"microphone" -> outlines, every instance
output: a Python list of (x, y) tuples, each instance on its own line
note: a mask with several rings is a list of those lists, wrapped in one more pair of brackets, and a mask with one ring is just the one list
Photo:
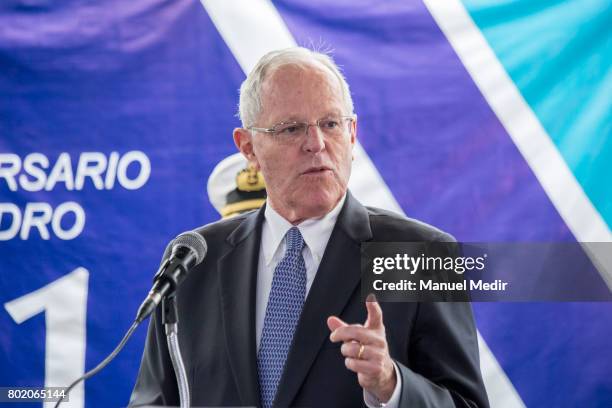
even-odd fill
[[(136, 318), (116, 348), (100, 363), (94, 368), (84, 374), (68, 386), (63, 396), (55, 403), (55, 408), (57, 408), (73, 388), (82, 381), (92, 377), (110, 363), (123, 348), (141, 322), (153, 312), (162, 299), (173, 294), (176, 289), (182, 282), (192, 268), (202, 262), (208, 249), (206, 241), (200, 234), (194, 231), (190, 231), (181, 234), (171, 241), (166, 248), (160, 267), (154, 278), (154, 284), (147, 297), (140, 307)], [(176, 321), (173, 326), (173, 343), (178, 350), (178, 343), (176, 339)], [(184, 378), (184, 368), (180, 373)]]
[(154, 283), (147, 297), (141, 305), (137, 313), (136, 322), (140, 323), (151, 314), (164, 297), (172, 295), (185, 278), (190, 270), (203, 261), (207, 251), (207, 244), (204, 238), (198, 232), (190, 231), (181, 234), (171, 241), (166, 248), (160, 267), (154, 278)]

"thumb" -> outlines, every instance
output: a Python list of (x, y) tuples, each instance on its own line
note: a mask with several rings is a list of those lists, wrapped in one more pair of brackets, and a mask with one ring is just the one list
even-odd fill
[(336, 329), (340, 327), (346, 326), (349, 325), (339, 318), (335, 316), (329, 316), (327, 320), (327, 325), (330, 331), (332, 332), (336, 330)]

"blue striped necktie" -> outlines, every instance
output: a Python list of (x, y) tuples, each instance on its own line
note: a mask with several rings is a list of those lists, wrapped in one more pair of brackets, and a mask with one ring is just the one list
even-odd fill
[(272, 406), (295, 331), (305, 299), (306, 291), (306, 270), (302, 252), (304, 245), (303, 237), (297, 227), (293, 227), (286, 233), (286, 251), (284, 256), (275, 268), (268, 302), (266, 310), (257, 361), (262, 407), (268, 408)]

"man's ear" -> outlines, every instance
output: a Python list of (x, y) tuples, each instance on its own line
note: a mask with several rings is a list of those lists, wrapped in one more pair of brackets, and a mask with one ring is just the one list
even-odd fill
[(351, 145), (355, 145), (357, 138), (357, 118), (355, 118), (351, 123), (350, 136), (351, 134)]
[(233, 138), (235, 144), (238, 149), (247, 160), (256, 170), (260, 170), (260, 167), (254, 151), (252, 138), (253, 138), (251, 131), (243, 128), (235, 128), (233, 132)]

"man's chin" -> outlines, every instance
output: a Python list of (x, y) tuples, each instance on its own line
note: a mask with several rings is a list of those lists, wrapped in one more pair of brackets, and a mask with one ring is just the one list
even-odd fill
[(342, 192), (337, 190), (333, 192), (325, 191), (308, 191), (308, 189), (304, 189), (300, 193), (299, 197), (296, 197), (296, 204), (295, 208), (300, 208), (304, 216), (303, 218), (311, 218), (322, 217), (333, 209), (343, 196)]

